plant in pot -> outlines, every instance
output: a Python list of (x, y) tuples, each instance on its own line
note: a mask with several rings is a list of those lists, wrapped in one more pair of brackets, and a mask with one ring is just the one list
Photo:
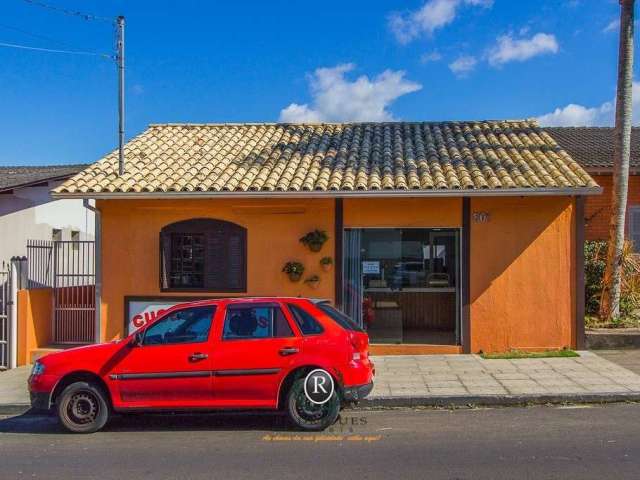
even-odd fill
[(324, 244), (329, 238), (326, 231), (316, 229), (316, 230), (309, 232), (298, 240), (314, 252), (319, 252)]
[(304, 272), (304, 266), (301, 262), (290, 261), (285, 264), (282, 270), (282, 272), (286, 273), (292, 282), (298, 282), (301, 278)]
[(317, 275), (312, 275), (304, 280), (304, 283), (314, 289), (317, 288), (320, 282), (320, 277)]
[(326, 272), (330, 270), (333, 264), (333, 260), (331, 256), (326, 256), (322, 258), (321, 257), (320, 264), (322, 269)]

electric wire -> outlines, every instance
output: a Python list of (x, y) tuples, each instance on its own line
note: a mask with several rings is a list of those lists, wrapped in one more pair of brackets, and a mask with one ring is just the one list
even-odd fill
[(45, 3), (39, 0), (23, 0), (24, 2), (34, 6), (36, 6), (70, 16), (73, 16), (81, 18), (85, 20), (89, 20), (102, 21), (110, 23), (115, 23), (113, 18), (99, 16), (82, 12), (71, 10), (56, 6)]
[(0, 47), (12, 48), (21, 49), (54, 53), (73, 54), (91, 56), (95, 56), (110, 59), (115, 59), (113, 55), (97, 52), (74, 50), (51, 49), (47, 48), (39, 47), (35, 47), (26, 45), (16, 44), (10, 43), (0, 42)]

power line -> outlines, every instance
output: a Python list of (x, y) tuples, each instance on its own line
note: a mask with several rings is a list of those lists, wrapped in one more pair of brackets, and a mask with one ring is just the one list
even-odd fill
[(14, 48), (21, 49), (39, 51), (52, 53), (75, 54), (80, 55), (95, 56), (110, 59), (114, 59), (114, 56), (112, 55), (96, 52), (87, 51), (71, 50), (66, 50), (43, 48), (17, 44), (8, 43), (0, 42), (0, 47)]
[(46, 9), (58, 12), (69, 16), (73, 16), (81, 18), (85, 20), (89, 20), (102, 21), (111, 23), (115, 23), (113, 18), (105, 17), (98, 16), (77, 11), (70, 10), (56, 6), (47, 4), (38, 0), (22, 0), (26, 3)]
[(36, 38), (56, 43), (62, 45), (71, 46), (66, 42), (49, 37), (42, 35), (30, 32), (19, 28), (4, 24), (0, 24), (0, 28), (11, 30)]

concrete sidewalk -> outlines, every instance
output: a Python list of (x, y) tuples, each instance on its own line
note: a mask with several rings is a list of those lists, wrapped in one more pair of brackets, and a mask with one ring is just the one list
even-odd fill
[(397, 406), (402, 405), (511, 404), (517, 403), (584, 402), (640, 400), (640, 376), (589, 351), (580, 351), (580, 357), (501, 360), (486, 360), (477, 355), (437, 355), (373, 357), (377, 372), (374, 389), (365, 404)]
[[(572, 403), (630, 401), (640, 401), (640, 375), (605, 359), (591, 351), (581, 351), (580, 357), (570, 358), (523, 359), (509, 360), (485, 360), (477, 355), (444, 355), (380, 356), (372, 357), (376, 367), (375, 387), (368, 399), (362, 402), (362, 406), (403, 406), (466, 405), (470, 404), (501, 405), (528, 403)], [(0, 414), (28, 410), (29, 400), (26, 383), (31, 367), (22, 367), (0, 373)]]

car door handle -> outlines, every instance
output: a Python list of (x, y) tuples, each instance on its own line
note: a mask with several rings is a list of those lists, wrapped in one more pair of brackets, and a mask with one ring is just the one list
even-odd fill
[(194, 362), (197, 361), (204, 360), (208, 358), (208, 355), (204, 353), (201, 353), (197, 352), (192, 354), (189, 356), (190, 361)]
[(285, 347), (281, 349), (280, 348), (279, 352), (281, 356), (286, 356), (295, 354), (299, 353), (299, 349), (294, 347)]

